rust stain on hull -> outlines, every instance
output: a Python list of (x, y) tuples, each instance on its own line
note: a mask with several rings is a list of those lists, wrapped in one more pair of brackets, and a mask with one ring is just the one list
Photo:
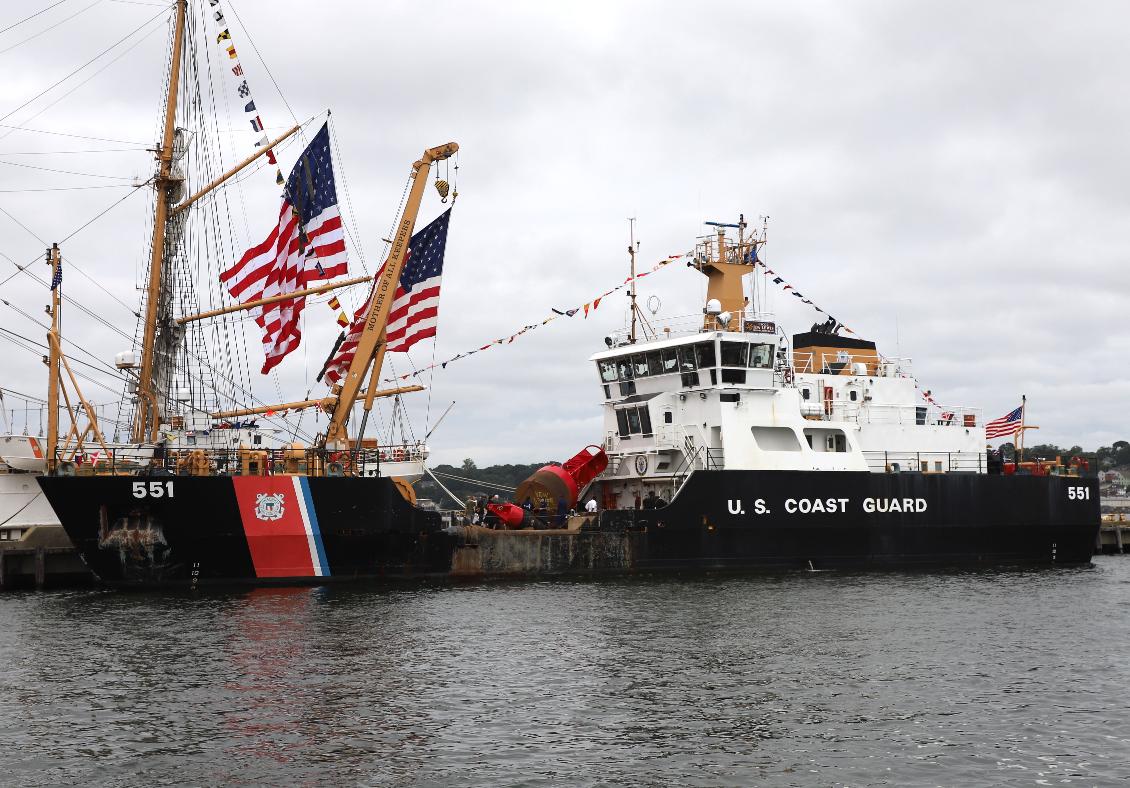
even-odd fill
[(573, 528), (564, 529), (508, 531), (469, 526), (463, 529), (464, 544), (453, 553), (452, 576), (463, 577), (496, 575), (557, 574), (578, 572), (626, 570), (633, 567), (635, 534), (628, 532), (588, 532)]

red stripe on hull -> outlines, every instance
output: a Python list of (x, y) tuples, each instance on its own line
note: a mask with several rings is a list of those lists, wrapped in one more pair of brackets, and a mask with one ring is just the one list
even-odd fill
[(247, 476), (232, 478), (242, 522), (257, 578), (312, 577), (316, 575), (301, 511), (302, 501), (297, 500), (293, 477), (260, 477)]

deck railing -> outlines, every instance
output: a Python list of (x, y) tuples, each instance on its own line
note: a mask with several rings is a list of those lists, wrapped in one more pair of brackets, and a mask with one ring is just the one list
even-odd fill
[(422, 463), (428, 454), (422, 444), (403, 444), (343, 451), (310, 448), (233, 448), (229, 449), (148, 447), (112, 448), (108, 451), (92, 451), (71, 457), (70, 452), (56, 457), (54, 474), (62, 475), (107, 475), (208, 476), (214, 475), (239, 476), (298, 475), (321, 476), (344, 476), (377, 475), (382, 464)]
[(874, 472), (903, 472), (936, 473), (954, 472), (987, 473), (986, 456), (983, 452), (932, 452), (864, 451), (863, 454), (870, 470)]
[(872, 352), (868, 354), (852, 354), (847, 351), (839, 351), (834, 353), (809, 351), (793, 351), (793, 369), (797, 374), (858, 375), (872, 377), (909, 377), (911, 372), (912, 360), (906, 357), (878, 357)]

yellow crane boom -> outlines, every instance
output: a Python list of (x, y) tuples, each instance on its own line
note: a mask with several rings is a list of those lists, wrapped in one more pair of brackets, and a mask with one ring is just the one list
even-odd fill
[(335, 387), (337, 398), (325, 439), (325, 447), (340, 450), (349, 449), (346, 427), (349, 416), (371, 364), (378, 357), (372, 378), (375, 383), (380, 373), (380, 363), (384, 354), (377, 355), (378, 348), (383, 347), (386, 326), (424, 190), (430, 165), (434, 162), (449, 158), (460, 149), (455, 142), (427, 149), (412, 167), (412, 186), (392, 243), (392, 248), (381, 275), (374, 284), (370, 306), (356, 352), (339, 386)]

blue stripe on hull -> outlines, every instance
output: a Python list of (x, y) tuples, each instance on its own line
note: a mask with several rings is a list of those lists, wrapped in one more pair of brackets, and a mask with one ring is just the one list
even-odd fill
[(330, 576), (331, 572), (328, 562), (324, 545), (307, 477), (300, 477), (300, 482), (305, 504), (308, 514), (310, 526), (316, 546), (320, 563), (323, 569), (323, 576)]

